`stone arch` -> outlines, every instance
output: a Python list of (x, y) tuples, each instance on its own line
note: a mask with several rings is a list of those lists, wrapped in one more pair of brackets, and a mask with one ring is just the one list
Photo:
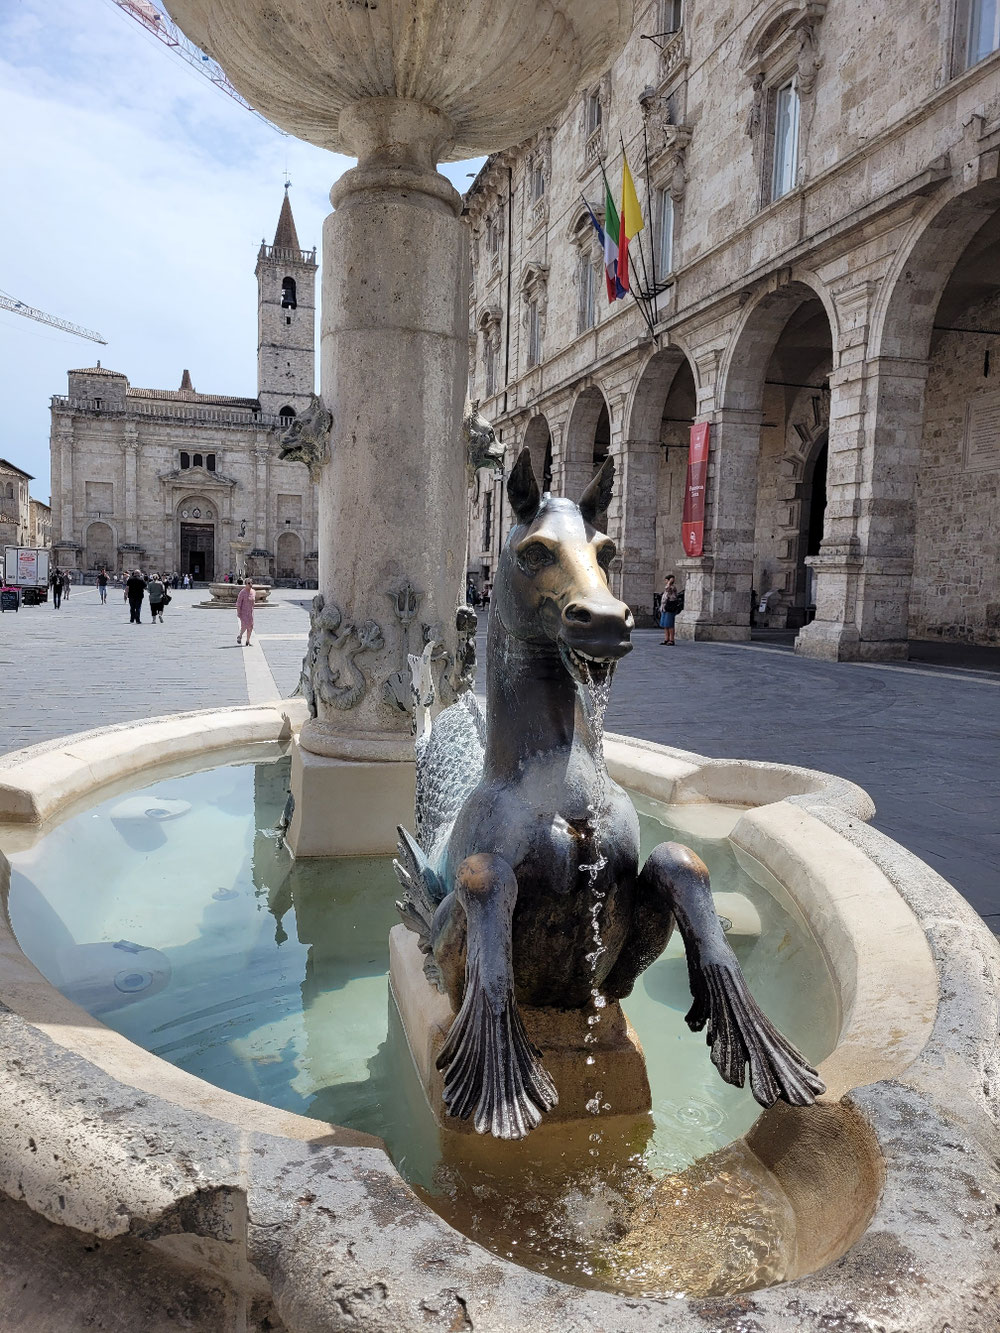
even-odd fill
[(552, 434), (548, 420), (543, 413), (536, 413), (529, 421), (525, 430), (522, 447), (529, 449), (532, 463), (532, 468), (540, 488), (544, 491), (551, 490), (553, 465), (552, 442)]
[(874, 474), (889, 480), (881, 526), (869, 538), (869, 548), (911, 570), (906, 592), (896, 597), (895, 655), (906, 655), (906, 640), (949, 640), (988, 645), (1000, 644), (1000, 573), (990, 555), (989, 537), (1000, 500), (1000, 455), (994, 423), (1000, 400), (1000, 346), (995, 335), (1000, 307), (1000, 181), (990, 181), (929, 207), (915, 223), (888, 276), (872, 319), (871, 351), (881, 372), (870, 394), (875, 405)]
[(298, 534), (291, 531), (283, 531), (278, 535), (275, 550), (275, 564), (276, 578), (280, 580), (293, 579), (297, 581), (303, 578), (302, 543)]
[(900, 247), (892, 267), (886, 277), (873, 312), (868, 357), (887, 356), (920, 360), (928, 356), (936, 312), (945, 288), (958, 261), (976, 235), (1000, 208), (1000, 181), (994, 180), (941, 202), (936, 200), (912, 224), (910, 235)]
[(759, 411), (762, 405), (765, 372), (777, 344), (797, 310), (805, 303), (817, 301), (826, 313), (834, 367), (838, 360), (838, 323), (834, 306), (828, 291), (810, 275), (802, 274), (792, 281), (768, 292), (747, 307), (724, 352), (719, 372), (716, 403), (722, 410)]
[(678, 372), (683, 364), (687, 363), (694, 378), (695, 366), (679, 346), (671, 346), (654, 352), (646, 360), (639, 373), (631, 394), (628, 410), (628, 440), (657, 438), (665, 402)]
[(573, 404), (566, 430), (562, 472), (562, 493), (575, 498), (582, 494), (594, 472), (595, 453), (599, 454), (610, 441), (611, 418), (609, 405), (603, 390), (593, 383), (580, 390)]
[(631, 394), (621, 482), (622, 512), (620, 543), (622, 562), (622, 595), (631, 607), (638, 624), (654, 623), (654, 599), (665, 574), (674, 571), (683, 551), (680, 538), (690, 428), (697, 411), (695, 368), (682, 349), (673, 346), (654, 352), (643, 364)]
[(99, 570), (103, 568), (114, 571), (117, 564), (116, 556), (117, 544), (113, 530), (107, 522), (95, 521), (88, 525), (85, 535), (85, 567), (88, 571)]

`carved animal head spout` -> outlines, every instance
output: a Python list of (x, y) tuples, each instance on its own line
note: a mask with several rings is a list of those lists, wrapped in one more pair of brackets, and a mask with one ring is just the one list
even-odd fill
[(634, 620), (628, 607), (610, 592), (607, 575), (617, 549), (604, 530), (614, 479), (614, 461), (609, 456), (595, 475), (578, 504), (569, 499), (541, 496), (533, 473), (529, 450), (523, 449), (509, 477), (507, 491), (516, 520), (506, 543), (494, 587), (494, 609), (507, 633), (532, 644), (556, 643), (566, 669), (577, 682), (606, 682), (618, 660), (630, 650)]

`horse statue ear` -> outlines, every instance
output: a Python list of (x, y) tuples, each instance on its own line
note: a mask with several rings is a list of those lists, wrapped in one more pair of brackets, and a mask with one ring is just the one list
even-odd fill
[(595, 474), (579, 502), (579, 508), (585, 521), (602, 531), (606, 525), (606, 516), (612, 499), (615, 470), (614, 457), (609, 455)]
[(507, 494), (516, 517), (520, 523), (530, 523), (538, 512), (540, 501), (540, 492), (533, 472), (529, 448), (523, 448), (509, 476), (507, 483)]

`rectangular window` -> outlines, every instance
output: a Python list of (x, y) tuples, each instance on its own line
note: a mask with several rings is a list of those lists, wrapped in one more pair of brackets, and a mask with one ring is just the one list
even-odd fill
[(492, 509), (493, 497), (492, 492), (488, 491), (484, 496), (483, 508), (482, 551), (489, 551), (491, 546), (492, 534)]
[(533, 164), (531, 170), (530, 186), (531, 190), (531, 198), (533, 202), (539, 200), (545, 194), (545, 180), (543, 166), (540, 160), (536, 160)]
[(602, 123), (603, 111), (600, 98), (599, 91), (594, 91), (587, 97), (587, 133), (588, 137), (600, 129)]
[(581, 260), (581, 267), (579, 277), (579, 294), (578, 331), (581, 333), (594, 326), (595, 321), (596, 275), (596, 268), (588, 257)]
[(683, 18), (683, 0), (661, 0), (659, 22), (660, 35), (665, 36), (679, 31), (682, 26)]
[(798, 166), (799, 99), (794, 81), (790, 81), (776, 90), (774, 97), (774, 146), (771, 197), (772, 201), (781, 198), (795, 186)]
[(656, 254), (657, 280), (662, 279), (672, 272), (673, 260), (674, 203), (668, 189), (662, 188), (657, 191), (656, 200)]
[(966, 66), (970, 67), (983, 59), (1000, 46), (1000, 3), (996, 0), (969, 0), (969, 15), (966, 57)]
[(537, 300), (533, 300), (528, 304), (527, 315), (528, 334), (527, 363), (529, 368), (536, 366), (541, 361), (541, 329), (539, 312)]
[(487, 339), (484, 350), (485, 390), (487, 398), (491, 398), (496, 392), (496, 349), (491, 339)]

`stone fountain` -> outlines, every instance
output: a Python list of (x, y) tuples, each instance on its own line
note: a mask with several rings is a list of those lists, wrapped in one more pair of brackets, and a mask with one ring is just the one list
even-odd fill
[[(476, 1229), (433, 1210), (371, 1135), (268, 1105), (188, 1073), (81, 1009), (31, 963), (6, 914), (0, 921), (0, 1194), (9, 1326), (135, 1332), (138, 1309), (147, 1327), (336, 1333), (346, 1330), (592, 1330), (767, 1333), (886, 1329), (887, 1333), (995, 1333), (1000, 1309), (997, 1224), (1000, 953), (985, 926), (937, 874), (870, 826), (872, 801), (851, 783), (799, 768), (712, 759), (599, 733), (611, 659), (622, 652), (628, 613), (610, 598), (600, 568), (610, 556), (598, 517), (607, 500), (607, 472), (581, 498), (541, 501), (523, 459), (509, 479), (516, 517), (508, 594), (497, 598), (489, 652), (495, 707), (550, 742), (525, 756), (515, 729), (479, 722), (468, 691), (470, 615), (460, 604), (464, 548), (463, 403), (466, 257), (457, 199), (434, 162), (519, 141), (557, 113), (572, 89), (614, 57), (632, 6), (576, 0), (365, 0), (173, 0), (172, 12), (264, 113), (295, 134), (358, 154), (359, 166), (338, 183), (325, 236), (323, 398), (296, 448), (321, 477), (321, 577), (300, 699), (132, 722), (0, 757), (0, 890), (44, 861), (32, 859), (61, 820), (99, 829), (95, 801), (134, 808), (165, 842), (174, 808), (148, 792), (166, 776), (292, 746), (296, 808), (290, 834), (299, 855), (392, 851), (394, 820), (410, 825), (414, 787), (407, 677), (417, 671), (419, 782), (415, 837), (403, 836), (404, 920), (393, 932), (391, 978), (416, 1066), (443, 1123), (521, 1133), (539, 1116), (580, 1115), (581, 1055), (612, 1071), (617, 1104), (640, 1118), (649, 1106), (641, 1053), (618, 1002), (678, 923), (695, 994), (692, 1027), (705, 1022), (719, 1072), (749, 1079), (766, 1109), (740, 1141), (782, 1200), (786, 1244), (779, 1271), (690, 1297), (567, 1284), (476, 1242)], [(830, 971), (834, 1034), (814, 1074), (741, 993), (701, 871), (675, 844), (657, 848), (640, 871), (631, 818), (616, 783), (642, 801), (696, 815), (710, 804), (730, 811), (729, 844), (768, 874)], [(557, 831), (572, 853), (559, 868), (589, 909), (572, 917), (532, 862), (531, 812), (565, 791), (584, 802)], [(524, 1144), (452, 1134), (454, 1156), (506, 1161), (516, 1185), (544, 1121)], [(735, 1230), (725, 1189), (693, 1216), (711, 1244)], [(198, 913), (230, 909), (197, 865), (183, 885)], [(141, 981), (140, 946), (113, 935), (99, 945), (128, 955), (114, 986)], [(74, 907), (88, 903), (76, 844), (58, 888)], [(695, 1176), (683, 1175), (677, 1199), (650, 1195), (645, 1213), (670, 1212)], [(629, 1265), (640, 1231), (629, 1217), (617, 1248)], [(524, 923), (552, 932), (550, 947), (525, 947)], [(455, 790), (434, 787), (459, 757), (467, 763)], [(556, 577), (569, 561), (586, 587), (581, 597)], [(515, 646), (503, 640), (537, 614), (544, 624)], [(654, 1217), (657, 1244), (670, 1251), (678, 1229)], [(494, 1085), (469, 1033), (497, 1055)], [(43, 912), (35, 933), (47, 941), (64, 923)], [(136, 887), (165, 896), (140, 859)], [(257, 1068), (273, 1072), (285, 1059), (284, 1044)], [(555, 1124), (556, 1163), (572, 1126)], [(227, 802), (206, 843), (233, 818)], [(129, 894), (129, 920), (145, 927)]]
[[(236, 88), (266, 116), (292, 134), (359, 159), (330, 191), (335, 210), (323, 228), (321, 399), (330, 416), (329, 461), (319, 468), (319, 586), (311, 659), (313, 674), (332, 672), (334, 688), (313, 688), (315, 714), (302, 730), (293, 768), (294, 811), (288, 837), (295, 855), (324, 855), (347, 848), (363, 855), (379, 844), (381, 831), (369, 813), (403, 823), (412, 807), (414, 776), (406, 655), (434, 642), (438, 700), (448, 704), (468, 683), (463, 674), (474, 620), (464, 610), (467, 480), (461, 429), (468, 364), (468, 229), (460, 218), (462, 198), (435, 165), (506, 147), (531, 135), (555, 116), (575, 89), (599, 74), (624, 43), (632, 18), (631, 0), (388, 0), (377, 5), (290, 0), (174, 0), (170, 12), (191, 39), (217, 59)], [(342, 820), (330, 814), (343, 808), (344, 763), (349, 761), (352, 815)]]

